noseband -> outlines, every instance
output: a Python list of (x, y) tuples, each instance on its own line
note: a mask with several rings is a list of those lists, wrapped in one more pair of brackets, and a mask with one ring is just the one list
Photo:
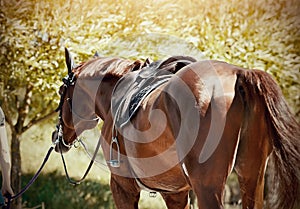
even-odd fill
[[(59, 110), (59, 120), (57, 126), (56, 125), (57, 133), (58, 133), (56, 141), (62, 143), (65, 147), (70, 148), (75, 144), (76, 140), (73, 141), (75, 142), (70, 143), (66, 143), (64, 139), (63, 138), (63, 127), (64, 123), (62, 117), (62, 109), (64, 101), (64, 99), (66, 95), (67, 88), (71, 86), (75, 86), (76, 78), (75, 74), (72, 72), (62, 79), (63, 83), (63, 88), (62, 90), (59, 104), (56, 110), (57, 113)], [(72, 108), (72, 99), (68, 97), (66, 100), (68, 104), (70, 111), (72, 114), (72, 115), (77, 117), (81, 120), (86, 121), (90, 121), (90, 122), (94, 121), (98, 121), (100, 118), (97, 116), (94, 117), (96, 118), (88, 119), (87, 119), (81, 116), (75, 112)]]

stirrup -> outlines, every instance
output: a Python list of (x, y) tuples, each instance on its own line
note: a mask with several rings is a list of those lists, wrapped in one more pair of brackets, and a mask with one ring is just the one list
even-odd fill
[[(110, 145), (110, 160), (108, 162), (111, 167), (116, 167), (116, 168), (120, 167), (120, 151), (119, 144), (117, 138), (118, 137), (113, 137)], [(117, 157), (115, 160), (113, 157), (113, 147), (114, 143), (116, 146)]]

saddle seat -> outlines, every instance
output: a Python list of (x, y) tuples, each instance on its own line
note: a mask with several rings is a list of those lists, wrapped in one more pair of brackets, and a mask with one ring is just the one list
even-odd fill
[(126, 125), (135, 114), (144, 98), (148, 95), (155, 89), (161, 85), (169, 81), (172, 76), (181, 69), (186, 66), (192, 63), (198, 61), (193, 58), (188, 56), (174, 56), (162, 61), (155, 61), (144, 67), (140, 70), (131, 72), (122, 77), (117, 83), (113, 91), (112, 96), (111, 108), (114, 119), (115, 126), (122, 128), (125, 124)]

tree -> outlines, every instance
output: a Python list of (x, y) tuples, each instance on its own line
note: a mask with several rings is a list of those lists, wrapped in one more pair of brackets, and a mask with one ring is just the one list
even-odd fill
[[(31, 25), (38, 25), (38, 21), (33, 18), (33, 12), (34, 4), (19, 5), (6, 2), (2, 6), (1, 14), (6, 14), (1, 19), (1, 49), (1, 69), (0, 82), (1, 86), (0, 97), (0, 103), (6, 115), (6, 119), (11, 131), (12, 179), (12, 186), (16, 194), (21, 188), (21, 162), (20, 147), (21, 137), (23, 133), (34, 125), (39, 123), (53, 116), (57, 98), (56, 93), (57, 86), (56, 81), (60, 80), (60, 73), (55, 69), (63, 67), (63, 58), (62, 53), (58, 53), (50, 47), (54, 45), (59, 46), (59, 40), (56, 40)], [(21, 197), (13, 202), (14, 208), (21, 209)], [(14, 16), (9, 15), (14, 13)]]
[[(11, 131), (12, 179), (12, 186), (16, 194), (21, 188), (21, 164), (20, 145), (23, 133), (33, 126), (38, 124), (51, 118), (55, 113), (59, 98), (57, 92), (62, 77), (65, 76), (64, 48), (69, 38), (73, 43), (82, 44), (77, 38), (87, 31), (81, 29), (86, 26), (85, 19), (80, 21), (81, 16), (79, 12), (72, 15), (68, 8), (72, 8), (72, 0), (67, 3), (58, 0), (49, 2), (30, 0), (23, 1), (13, 0), (0, 0), (0, 21), (1, 25), (0, 32), (0, 66), (1, 70), (0, 79), (0, 104), (6, 115), (6, 119)], [(81, 49), (81, 57), (86, 57), (90, 54), (86, 53), (87, 50), (92, 55), (92, 51), (88, 46)], [(19, 209), (23, 206), (21, 198), (13, 202), (13, 208)], [(51, 135), (49, 132), (49, 142)], [(78, 10), (82, 9), (79, 5)], [(78, 31), (76, 34), (72, 31)]]

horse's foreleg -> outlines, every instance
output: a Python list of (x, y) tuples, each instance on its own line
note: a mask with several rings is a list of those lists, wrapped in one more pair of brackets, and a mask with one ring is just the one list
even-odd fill
[(171, 193), (161, 193), (162, 196), (165, 201), (167, 208), (174, 209), (188, 209), (189, 207), (188, 201), (188, 197), (189, 191), (184, 191), (176, 193), (169, 194)]
[(111, 175), (110, 185), (115, 204), (117, 209), (138, 209), (138, 204), (140, 196), (140, 190), (136, 184), (135, 180), (133, 179), (115, 175)]

